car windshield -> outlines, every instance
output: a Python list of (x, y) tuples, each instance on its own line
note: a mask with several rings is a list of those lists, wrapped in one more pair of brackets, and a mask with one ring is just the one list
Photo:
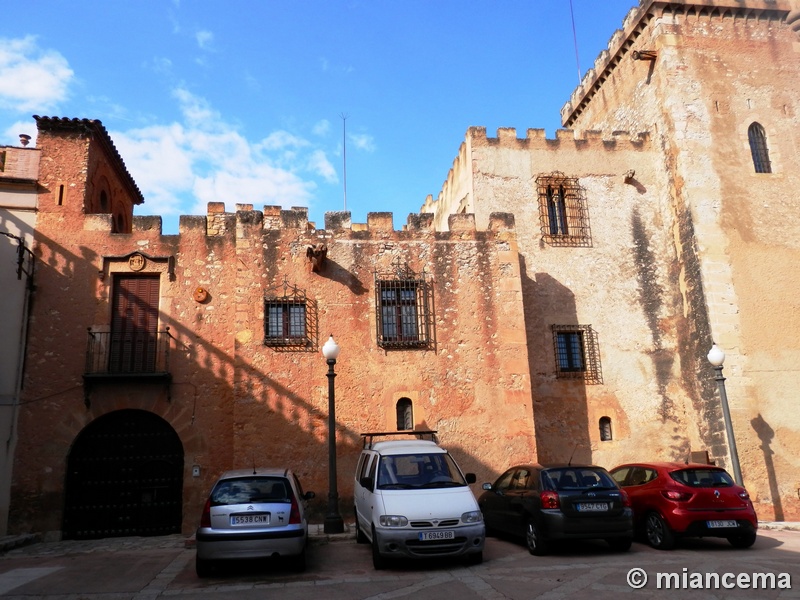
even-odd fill
[(546, 470), (543, 474), (550, 484), (545, 487), (559, 491), (580, 490), (589, 488), (602, 489), (613, 489), (617, 487), (615, 483), (608, 473), (605, 470), (586, 467), (566, 467), (562, 468), (553, 468)]
[(287, 481), (283, 478), (277, 477), (245, 477), (247, 478), (227, 479), (219, 482), (212, 491), (211, 498), (211, 506), (254, 503), (286, 503), (291, 502)]
[(691, 487), (726, 487), (734, 485), (734, 482), (728, 473), (721, 469), (699, 468), (691, 468), (671, 472), (669, 477), (682, 484)]
[(451, 457), (445, 453), (426, 454), (391, 455), (381, 457), (377, 477), (377, 487), (381, 489), (404, 489), (450, 487), (465, 486), (467, 483)]

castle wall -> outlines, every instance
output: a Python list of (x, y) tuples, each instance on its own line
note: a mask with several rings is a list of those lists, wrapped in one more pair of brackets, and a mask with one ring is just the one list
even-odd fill
[[(225, 213), (221, 205), (211, 203), (208, 216), (182, 216), (179, 235), (163, 236), (158, 217), (135, 217), (130, 234), (112, 234), (112, 215), (85, 215), (78, 230), (66, 231), (61, 220), (49, 219), (37, 232), (36, 250), (40, 263), (28, 354), (29, 365), (20, 417), (21, 440), (16, 456), (10, 528), (19, 531), (46, 531), (57, 537), (63, 515), (65, 470), (71, 446), (82, 430), (100, 416), (125, 408), (143, 409), (164, 418), (177, 433), (184, 449), (183, 532), (192, 533), (211, 483), (225, 469), (286, 464), (296, 470), (306, 488), (318, 492), (311, 511), (322, 515), (327, 487), (327, 366), (319, 349), (331, 332), (342, 348), (336, 367), (336, 406), (341, 512), (348, 515), (352, 500), (352, 475), (361, 445), (361, 432), (397, 430), (396, 403), (401, 397), (413, 400), (415, 428), (438, 430), (440, 440), (479, 481), (490, 481), (512, 460), (529, 460), (536, 455), (525, 335), (517, 326), (523, 316), (514, 218), (506, 214), (491, 215), (486, 230), (477, 230), (472, 214), (450, 217), (449, 232), (434, 232), (429, 219), (411, 216), (403, 231), (394, 230), (391, 213), (371, 213), (365, 225), (351, 225), (349, 213), (332, 214), (323, 231), (309, 226), (306, 210), (238, 205), (236, 213)], [(159, 330), (169, 326), (171, 384), (133, 382), (84, 383), (87, 327), (96, 333), (110, 331), (111, 294), (116, 275), (131, 273), (130, 256), (136, 252), (145, 258), (136, 267), (160, 277)], [(374, 276), (406, 264), (416, 273), (426, 273), (432, 286), (435, 343), (427, 349), (380, 349), (376, 342), (376, 301)], [(302, 289), (315, 306), (314, 345), (301, 351), (289, 351), (264, 345), (264, 297), (284, 288), (284, 283)], [(326, 266), (322, 272), (312, 272), (306, 250), (320, 242), (328, 246)], [(194, 295), (199, 287), (207, 293), (201, 302)], [(200, 477), (192, 477), (192, 467), (200, 467)]]
[[(674, 225), (681, 267), (681, 289), (690, 319), (684, 342), (695, 360), (689, 361), (682, 377), (701, 379), (700, 397), (693, 409), (705, 439), (720, 463), (730, 468), (717, 393), (705, 355), (712, 339), (728, 353), (724, 371), (744, 480), (766, 517), (782, 518), (800, 512), (797, 494), (800, 484), (796, 476), (800, 446), (800, 417), (785, 409), (792, 404), (800, 349), (791, 334), (800, 326), (795, 290), (800, 286), (796, 235), (798, 220), (790, 200), (798, 188), (797, 166), (800, 40), (787, 21), (788, 3), (740, 8), (716, 3), (704, 9), (673, 6), (669, 11), (651, 10), (652, 16), (639, 22), (629, 19), (631, 37), (599, 57), (594, 76), (602, 72), (603, 78), (587, 101), (586, 83), (561, 113), (575, 129), (640, 127), (652, 122), (655, 140), (663, 149), (674, 201)], [(748, 142), (748, 127), (755, 121), (765, 127), (773, 173), (755, 173)], [(655, 50), (654, 60), (633, 60), (636, 51)]]
[[(471, 128), (461, 149), (468, 147), (476, 221), (480, 227), (491, 211), (503, 209), (515, 214), (521, 258), (521, 271), (539, 458), (544, 462), (566, 461), (571, 457), (612, 467), (622, 461), (642, 457), (643, 447), (652, 458), (685, 460), (691, 451), (705, 449), (696, 426), (686, 415), (696, 392), (680, 380), (682, 357), (679, 329), (683, 320), (683, 304), (673, 283), (678, 267), (671, 225), (672, 219), (663, 160), (646, 133), (588, 131), (577, 137), (574, 131), (560, 130), (555, 139), (546, 139), (543, 130), (529, 129), (525, 138), (518, 138), (515, 129), (499, 129), (496, 137), (487, 137), (484, 128)], [(537, 177), (558, 172), (576, 178), (584, 193), (589, 222), (589, 233), (583, 242), (555, 245), (544, 241), (546, 224), (541, 221)], [(557, 376), (552, 325), (590, 325), (598, 337), (601, 381), (589, 382)], [(599, 422), (603, 416), (612, 419), (613, 440), (601, 442)], [(430, 208), (444, 212), (453, 206), (432, 204)]]

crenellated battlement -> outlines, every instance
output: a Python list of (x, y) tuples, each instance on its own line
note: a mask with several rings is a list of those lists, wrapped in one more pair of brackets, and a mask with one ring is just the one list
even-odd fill
[[(256, 210), (252, 204), (236, 204), (236, 212), (226, 212), (224, 202), (209, 202), (206, 215), (180, 215), (178, 238), (184, 235), (196, 235), (200, 232), (207, 237), (222, 237), (235, 234), (236, 238), (249, 237), (270, 231), (295, 230), (299, 232), (323, 235), (327, 232), (354, 232), (372, 234), (390, 234), (395, 232), (392, 212), (368, 212), (366, 223), (353, 223), (350, 211), (335, 211), (325, 213), (325, 229), (317, 229), (314, 222), (308, 221), (308, 207), (293, 207), (285, 210), (280, 206), (264, 206), (262, 210)], [(419, 232), (423, 234), (435, 232), (433, 214), (410, 214), (400, 232)], [(162, 217), (148, 215), (133, 217), (132, 234), (151, 232), (156, 236), (162, 236)], [(84, 217), (83, 230), (88, 232), (111, 233), (113, 226), (112, 216), (108, 214), (89, 214)], [(470, 214), (450, 215), (450, 231), (477, 232), (474, 215)], [(515, 227), (514, 216), (506, 213), (493, 214), (487, 231), (496, 232), (514, 231)]]
[(544, 129), (527, 129), (526, 137), (518, 138), (516, 128), (498, 128), (496, 138), (488, 137), (486, 127), (471, 127), (466, 134), (473, 149), (483, 146), (497, 146), (508, 149), (534, 151), (551, 151), (555, 150), (564, 151), (571, 143), (575, 149), (586, 150), (598, 149), (603, 150), (618, 150), (626, 148), (641, 150), (649, 141), (650, 137), (648, 132), (639, 132), (633, 133), (621, 130), (607, 131), (589, 130), (578, 132), (568, 129), (557, 129), (555, 138), (547, 138)]
[(668, 15), (691, 15), (697, 18), (727, 17), (749, 19), (770, 19), (791, 21), (800, 19), (800, 11), (792, 9), (791, 0), (674, 0), (667, 2), (660, 0), (640, 0), (639, 5), (632, 8), (623, 19), (622, 28), (617, 30), (611, 35), (607, 47), (600, 52), (592, 68), (588, 69), (580, 82), (560, 111), (562, 124), (567, 127), (573, 124), (585, 107), (620, 63), (627, 58), (638, 60), (651, 60), (650, 56), (643, 58), (638, 52), (653, 52), (653, 48), (639, 48), (638, 39), (654, 17), (660, 19)]

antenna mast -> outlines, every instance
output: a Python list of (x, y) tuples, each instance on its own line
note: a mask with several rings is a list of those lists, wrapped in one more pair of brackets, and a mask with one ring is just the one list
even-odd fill
[(575, 25), (573, 5), (572, 0), (570, 0), (570, 8), (572, 23), (572, 28), (574, 43), (575, 52), (576, 58), (576, 62), (578, 78), (578, 83), (580, 86), (581, 80), (580, 65), (579, 61), (577, 39)]
[(346, 164), (346, 120), (348, 117), (348, 115), (343, 113), (339, 115), (341, 116), (343, 123), (343, 163), (344, 195), (344, 211), (347, 212), (347, 187)]

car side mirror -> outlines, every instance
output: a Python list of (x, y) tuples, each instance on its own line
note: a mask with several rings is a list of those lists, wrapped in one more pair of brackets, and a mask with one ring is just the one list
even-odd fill
[(477, 479), (475, 474), (473, 473), (465, 473), (465, 478), (468, 484), (471, 484), (476, 483)]
[(491, 491), (492, 489), (492, 484), (490, 483), (483, 483), (482, 485), (482, 489), (487, 491)]
[(372, 477), (367, 476), (360, 478), (359, 482), (361, 486), (368, 489), (372, 491), (374, 487), (374, 482)]
[(315, 498), (315, 492), (311, 491), (307, 491), (303, 496), (304, 499), (306, 500), (310, 500), (314, 498)]

